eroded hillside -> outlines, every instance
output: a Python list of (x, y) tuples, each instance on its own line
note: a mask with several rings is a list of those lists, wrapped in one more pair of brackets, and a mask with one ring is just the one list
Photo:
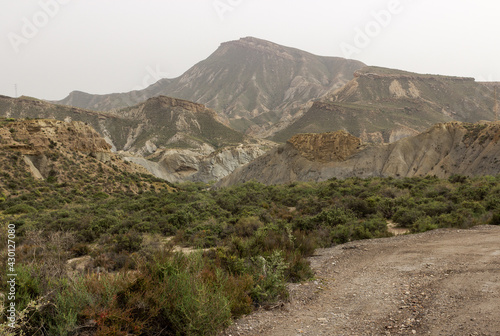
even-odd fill
[(273, 139), (282, 142), (297, 133), (319, 133), (343, 129), (367, 142), (380, 143), (390, 143), (406, 137), (415, 135), (436, 123), (455, 121), (470, 122), (478, 122), (484, 120), (495, 120), (493, 87), (477, 82), (472, 78), (468, 78), (432, 75), (425, 75), (376, 67), (367, 67), (353, 73), (355, 78), (341, 88), (332, 92), (324, 99), (318, 101), (298, 120), (277, 134)]
[[(301, 135), (302, 144), (288, 143), (269, 152), (251, 163), (236, 170), (217, 185), (226, 186), (252, 180), (267, 184), (286, 183), (297, 181), (322, 181), (335, 177), (339, 178), (356, 177), (406, 177), (432, 175), (443, 178), (456, 174), (471, 175), (495, 175), (500, 173), (500, 122), (480, 123), (473, 124), (469, 123), (453, 122), (437, 124), (419, 135), (403, 139), (391, 144), (365, 146), (342, 161), (334, 160), (326, 162), (318, 157), (336, 156), (336, 151), (343, 150), (331, 144), (316, 144), (314, 148), (323, 148), (324, 156), (317, 153), (312, 156), (300, 150), (301, 146), (306, 146), (310, 139), (321, 139), (319, 135)], [(347, 140), (352, 136), (345, 133), (343, 137)]]
[(138, 163), (156, 176), (172, 182), (183, 181), (215, 181), (227, 175), (236, 168), (251, 161), (262, 154), (268, 149), (274, 146), (273, 142), (249, 138), (225, 125), (214, 111), (194, 102), (162, 96), (152, 98), (140, 104), (112, 112), (104, 113), (53, 104), (35, 99), (25, 97), (16, 99), (2, 96), (0, 100), (0, 115), (10, 118), (49, 118), (68, 121), (74, 120), (86, 123), (95, 128), (111, 147), (113, 152), (122, 151), (121, 155), (127, 160)]
[(29, 190), (35, 186), (37, 180), (46, 182), (50, 184), (66, 185), (70, 189), (91, 189), (97, 192), (129, 191), (134, 193), (143, 190), (169, 188), (167, 183), (156, 180), (143, 168), (137, 165), (125, 162), (119, 157), (110, 151), (111, 146), (91, 127), (81, 122), (68, 122), (45, 119), (24, 120), (0, 119), (0, 162), (2, 177), (0, 184), (0, 193), (7, 195), (25, 190)]

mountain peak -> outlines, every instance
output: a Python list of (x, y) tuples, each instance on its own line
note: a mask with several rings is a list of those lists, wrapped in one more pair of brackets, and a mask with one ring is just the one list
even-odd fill
[(228, 49), (233, 48), (243, 48), (248, 49), (259, 52), (269, 54), (286, 59), (293, 60), (296, 53), (306, 53), (305, 51), (301, 51), (297, 49), (292, 48), (283, 46), (266, 40), (260, 39), (253, 37), (245, 37), (238, 40), (230, 41), (222, 43), (219, 49), (221, 55), (225, 53)]
[(265, 40), (249, 36), (247, 37), (243, 37), (237, 40), (235, 40), (224, 42), (221, 45), (231, 44), (234, 45), (257, 46), (255, 45), (270, 46), (279, 46), (281, 45)]

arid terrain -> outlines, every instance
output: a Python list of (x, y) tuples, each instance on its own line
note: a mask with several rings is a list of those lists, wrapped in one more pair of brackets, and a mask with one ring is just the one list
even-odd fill
[(277, 307), (268, 307), (237, 321), (222, 335), (271, 335), (275, 336), (312, 335), (500, 335), (500, 234), (500, 226), (480, 226), (469, 230), (447, 229), (383, 239), (357, 241), (327, 249), (318, 250), (311, 262), (316, 274), (316, 280), (308, 283), (290, 285), (290, 302)]

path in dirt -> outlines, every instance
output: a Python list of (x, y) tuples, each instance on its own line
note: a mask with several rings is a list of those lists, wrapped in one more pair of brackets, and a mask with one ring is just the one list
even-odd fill
[(300, 335), (500, 335), (500, 226), (481, 226), (468, 230), (436, 230), (420, 234), (353, 242), (328, 249), (318, 250), (316, 256), (311, 259), (311, 265), (316, 272), (317, 280), (309, 283), (290, 285), (291, 300), (280, 309), (262, 310), (241, 319), (222, 334), (227, 335), (291, 336)]

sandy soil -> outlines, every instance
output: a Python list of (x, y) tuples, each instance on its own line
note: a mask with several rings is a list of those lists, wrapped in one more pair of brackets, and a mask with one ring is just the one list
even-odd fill
[(323, 335), (500, 335), (500, 227), (481, 226), (468, 230), (438, 230), (416, 235), (408, 235), (389, 238), (354, 242), (328, 249), (322, 249), (310, 260), (318, 278), (313, 282), (290, 285), (290, 302), (270, 310), (261, 309), (254, 313), (235, 322), (223, 335), (257, 335), (266, 336)]

